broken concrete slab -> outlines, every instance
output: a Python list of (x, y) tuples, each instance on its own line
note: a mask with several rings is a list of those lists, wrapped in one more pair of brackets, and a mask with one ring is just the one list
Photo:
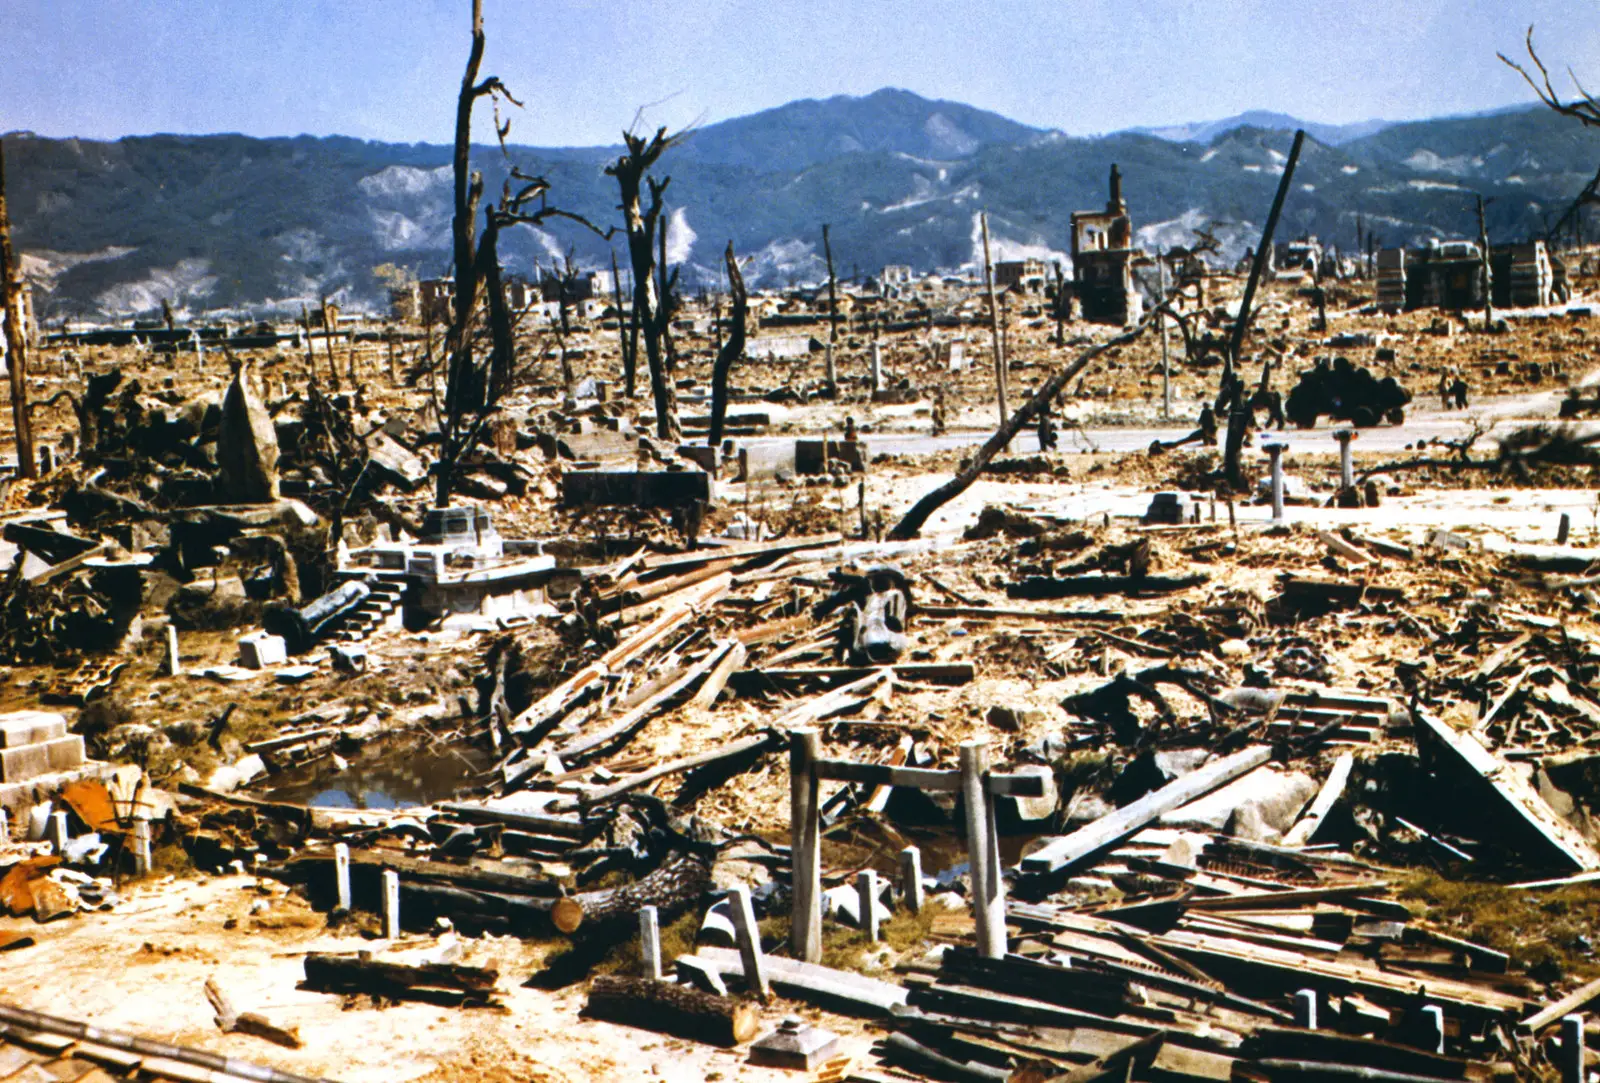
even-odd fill
[(0, 748), (12, 748), (38, 743), (65, 736), (69, 730), (65, 716), (55, 712), (39, 711), (18, 711), (0, 715)]
[(712, 496), (710, 475), (700, 470), (662, 471), (625, 471), (567, 470), (562, 473), (562, 507), (627, 506), (643, 508), (675, 508), (697, 503), (710, 503)]

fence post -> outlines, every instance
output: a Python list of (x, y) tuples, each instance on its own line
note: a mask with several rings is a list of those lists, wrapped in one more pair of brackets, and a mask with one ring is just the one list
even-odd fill
[(960, 767), (965, 816), (972, 895), (971, 901), (976, 924), (978, 954), (987, 958), (1002, 958), (1006, 953), (1005, 904), (1004, 885), (1000, 872), (993, 801), (985, 783), (989, 768), (989, 742), (985, 737), (963, 741), (960, 747)]
[(819, 785), (814, 765), (820, 754), (820, 740), (816, 728), (804, 727), (790, 730), (791, 834), (792, 891), (791, 946), (801, 961), (816, 963), (821, 961), (821, 895)]

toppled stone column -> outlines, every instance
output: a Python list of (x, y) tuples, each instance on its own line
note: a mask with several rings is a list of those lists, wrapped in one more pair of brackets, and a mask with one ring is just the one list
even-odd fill
[(223, 503), (268, 503), (279, 499), (279, 479), (277, 467), (279, 452), (274, 424), (269, 414), (250, 386), (248, 366), (236, 363), (231, 382), (223, 398), (219, 427), (217, 457), (219, 467), (218, 488), (219, 501)]

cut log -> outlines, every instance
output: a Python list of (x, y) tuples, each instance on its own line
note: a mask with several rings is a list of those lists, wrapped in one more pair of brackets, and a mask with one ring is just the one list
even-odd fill
[(760, 1025), (757, 1010), (751, 1004), (708, 993), (683, 985), (622, 976), (602, 975), (593, 980), (583, 1014), (589, 1018), (647, 1029), (685, 1039), (729, 1047), (748, 1041), (756, 1035)]
[(1196, 587), (1208, 581), (1208, 575), (1197, 574), (1181, 577), (1109, 575), (1089, 575), (1058, 577), (1030, 577), (1006, 586), (1007, 597), (1025, 600), (1042, 600), (1068, 597), (1101, 596), (1112, 594), (1147, 595), (1171, 593)]
[(307, 985), (320, 991), (341, 992), (360, 992), (389, 996), (421, 989), (445, 990), (482, 995), (493, 991), (499, 976), (496, 969), (442, 963), (411, 965), (373, 960), (368, 952), (355, 956), (312, 952), (303, 959)]
[(575, 903), (578, 908), (578, 923), (573, 930), (564, 930), (586, 941), (620, 941), (636, 933), (638, 909), (646, 905), (656, 906), (660, 924), (666, 925), (697, 905), (711, 884), (711, 862), (701, 855), (681, 852), (671, 856), (652, 872), (633, 883), (614, 888), (581, 893), (561, 902), (561, 915), (552, 915), (559, 923), (570, 923), (573, 915), (568, 903)]
[(1271, 759), (1271, 749), (1266, 746), (1254, 746), (1212, 762), (1116, 811), (1068, 835), (1051, 839), (1040, 849), (1024, 857), (1020, 865), (1024, 872), (1060, 873), (1106, 853), (1166, 813), (1209, 794)]
[(1508, 824), (1520, 827), (1518, 843), (1536, 846), (1538, 857), (1557, 865), (1579, 870), (1600, 869), (1600, 853), (1578, 832), (1557, 815), (1530, 784), (1514, 771), (1510, 764), (1492, 753), (1473, 735), (1456, 731), (1439, 719), (1418, 710), (1418, 738), (1429, 735), (1425, 748), (1440, 754), (1444, 764), (1481, 780), (1481, 786), (1511, 813)]

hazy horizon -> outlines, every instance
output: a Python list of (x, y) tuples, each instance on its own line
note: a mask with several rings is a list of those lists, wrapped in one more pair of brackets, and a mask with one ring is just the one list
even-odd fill
[[(1483, 0), (1320, 5), (1304, 0), (1234, 0), (1204, 10), (1153, 0), (1010, 3), (989, 7), (942, 2), (862, 8), (836, 0), (791, 9), (726, 0), (695, 5), (560, 0), (539, 7), (485, 0), (487, 47), (482, 74), (498, 74), (527, 107), (510, 111), (512, 143), (550, 147), (611, 145), (645, 102), (645, 125), (711, 124), (801, 100), (864, 95), (889, 87), (985, 109), (1030, 126), (1082, 135), (1210, 122), (1257, 109), (1330, 125), (1474, 114), (1536, 102), (1531, 90), (1494, 53), (1520, 58), (1528, 24), (1563, 93), (1571, 90), (1567, 67), (1585, 79), (1600, 66), (1600, 5), (1593, 0), (1536, 0), (1511, 11)], [(148, 6), (125, 0), (9, 0), (7, 22), (14, 48), (0, 72), (0, 130), (92, 139), (161, 134), (309, 135), (437, 145), (452, 139), (454, 103), (470, 39), (468, 1), (258, 0), (218, 5), (187, 0)], [(485, 107), (478, 135), (489, 136)]]

